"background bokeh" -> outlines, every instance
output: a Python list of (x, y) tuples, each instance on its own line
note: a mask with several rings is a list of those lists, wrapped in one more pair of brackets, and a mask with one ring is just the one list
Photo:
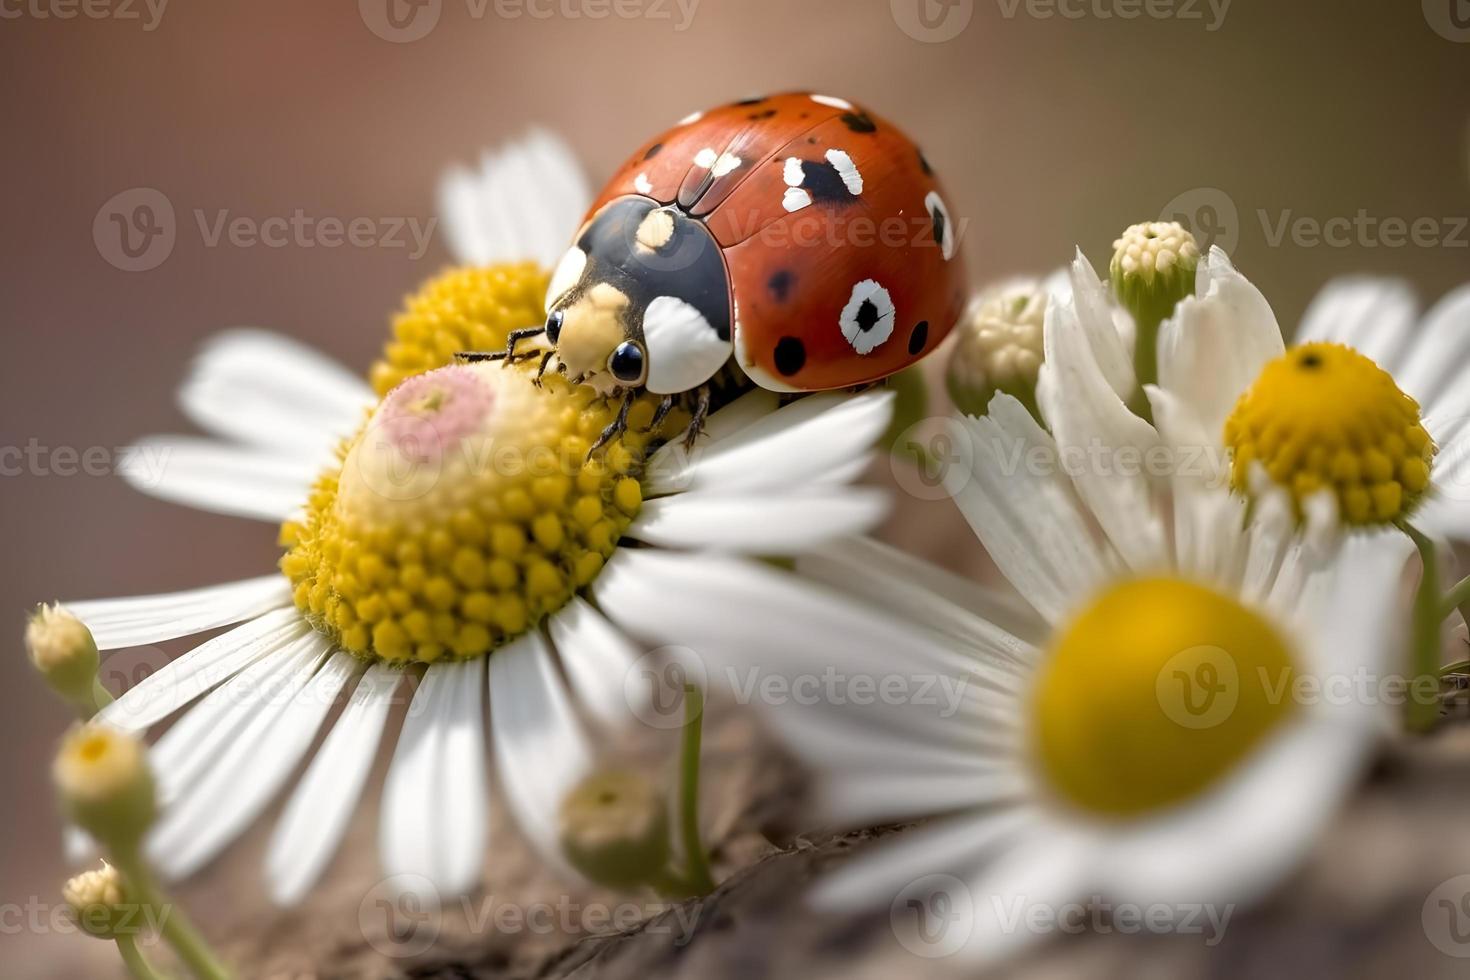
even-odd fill
[[(53, 902), (64, 873), (47, 771), (51, 748), (68, 719), (29, 675), (19, 641), (24, 611), (36, 600), (168, 590), (259, 574), (277, 558), (272, 533), (253, 522), (211, 517), (144, 498), (107, 474), (64, 475), (88, 449), (100, 460), (142, 433), (185, 430), (172, 394), (200, 340), (223, 325), (275, 326), (365, 370), (402, 296), (449, 260), (442, 238), (329, 248), (309, 238), (278, 247), (209, 241), (220, 216), (429, 222), (440, 170), (535, 124), (559, 130), (600, 180), (639, 142), (694, 109), (760, 92), (806, 87), (867, 103), (914, 134), (946, 181), (976, 281), (1059, 266), (1077, 245), (1104, 264), (1114, 235), (1132, 221), (1177, 214), (1226, 244), (1290, 328), (1315, 290), (1334, 274), (1375, 270), (1407, 276), (1429, 299), (1470, 275), (1469, 178), (1470, 26), (1463, 0), (1215, 0), (682, 0), (397, 0), (400, 28), (386, 19), (386, 0), (262, 0), (165, 4), (74, 4), (66, 0), (0, 0), (3, 233), (0, 237), (0, 448), (4, 559), (0, 595), (13, 640), (0, 665), (0, 899), (6, 976), (70, 975), (76, 940), (22, 920)], [(163, 195), (175, 213), (173, 250), (130, 272), (107, 237), (109, 200), (136, 187)], [(890, 537), (961, 568), (979, 560), (944, 541), (964, 541), (946, 504), (905, 500)], [(1417, 241), (1395, 237), (1394, 220), (1418, 227)]]

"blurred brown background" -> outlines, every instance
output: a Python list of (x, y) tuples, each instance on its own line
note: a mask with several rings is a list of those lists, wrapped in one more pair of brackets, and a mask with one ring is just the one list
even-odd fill
[[(109, 475), (62, 475), (91, 446), (107, 454), (140, 434), (185, 428), (171, 395), (199, 341), (223, 325), (272, 325), (365, 369), (402, 295), (449, 260), (441, 237), (419, 256), (412, 243), (336, 247), (209, 244), (198, 223), (231, 217), (430, 219), (440, 169), (535, 123), (563, 132), (599, 180), (637, 143), (693, 109), (761, 92), (807, 87), (867, 103), (911, 131), (946, 180), (977, 280), (1060, 265), (1077, 243), (1100, 265), (1125, 224), (1178, 210), (1226, 243), (1290, 328), (1319, 284), (1341, 271), (1403, 273), (1431, 297), (1470, 275), (1469, 184), (1470, 5), (1461, 0), (1234, 0), (950, 0), (430, 0), (418, 9), (396, 0), (407, 27), (392, 28), (381, 0), (271, 0), (155, 5), (141, 1), (3, 0), (0, 4), (4, 208), (0, 436), (6, 557), (0, 595), (15, 642), (0, 667), (7, 708), (0, 715), (0, 897), (8, 976), (45, 975), (78, 939), (24, 924), (32, 909), (50, 909), (63, 875), (47, 772), (50, 748), (68, 720), (31, 678), (18, 640), (24, 609), (37, 600), (167, 590), (261, 574), (277, 557), (271, 532), (251, 522), (211, 517), (146, 499)], [(161, 192), (175, 209), (177, 238), (165, 261), (143, 272), (116, 268), (117, 250), (94, 244), (94, 219), (113, 195), (139, 186)], [(907, 544), (963, 566), (969, 558), (938, 552), (953, 521), (946, 505), (904, 501)], [(1298, 218), (1339, 221), (1337, 241), (1314, 242), (1309, 224), (1276, 234)], [(1420, 241), (1399, 242), (1387, 218), (1420, 223)]]

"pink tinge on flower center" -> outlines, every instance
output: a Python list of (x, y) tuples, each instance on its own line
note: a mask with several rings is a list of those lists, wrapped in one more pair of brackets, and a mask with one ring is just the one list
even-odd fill
[(437, 461), (449, 449), (471, 434), (481, 429), (494, 404), (496, 393), (469, 368), (461, 365), (451, 365), (406, 380), (389, 393), (382, 408), (378, 425), (381, 437), (408, 459), (421, 463)]

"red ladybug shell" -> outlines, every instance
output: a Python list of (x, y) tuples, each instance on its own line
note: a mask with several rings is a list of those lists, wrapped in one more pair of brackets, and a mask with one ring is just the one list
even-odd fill
[(734, 316), (733, 342), (740, 365), (757, 384), (777, 390), (820, 390), (858, 385), (894, 374), (936, 347), (959, 320), (968, 291), (956, 234), (939, 184), (918, 147), (892, 124), (841, 99), (801, 92), (743, 101), (691, 116), (640, 148), (607, 185), (589, 212), (588, 220), (611, 201), (634, 194), (673, 206), (704, 222), (721, 249), (727, 268)]

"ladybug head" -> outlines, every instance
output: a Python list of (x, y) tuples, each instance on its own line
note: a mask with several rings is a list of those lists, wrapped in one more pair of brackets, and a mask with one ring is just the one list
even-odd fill
[(673, 394), (695, 388), (712, 377), (731, 355), (731, 305), (727, 271), (718, 245), (704, 225), (672, 207), (662, 207), (645, 197), (624, 197), (611, 202), (592, 217), (556, 268), (548, 293), (546, 338), (556, 351), (561, 371), (606, 393), (616, 389), (642, 387), (659, 394)]

